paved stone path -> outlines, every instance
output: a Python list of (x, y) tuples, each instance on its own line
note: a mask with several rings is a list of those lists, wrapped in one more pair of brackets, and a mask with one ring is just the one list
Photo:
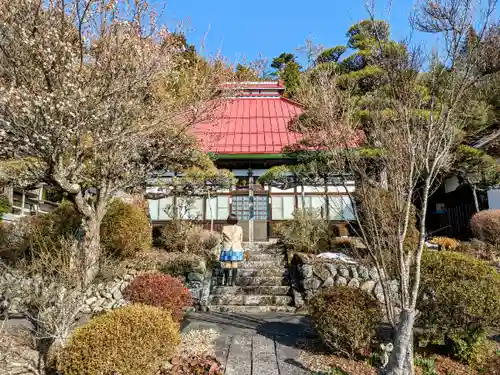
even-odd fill
[(308, 375), (312, 373), (297, 362), (299, 351), (297, 344), (305, 340), (309, 340), (314, 336), (305, 317), (291, 314), (277, 313), (244, 314), (232, 313), (193, 313), (184, 321), (183, 330), (187, 331), (195, 329), (216, 329), (220, 335), (216, 344), (217, 356), (224, 366), (226, 375)]

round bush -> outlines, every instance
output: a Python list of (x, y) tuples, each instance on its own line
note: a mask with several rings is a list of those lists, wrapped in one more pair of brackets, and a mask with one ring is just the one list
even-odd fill
[(368, 294), (362, 290), (340, 286), (337, 286), (323, 290), (310, 301), (309, 310), (315, 329), (329, 350), (335, 353), (351, 358), (368, 350), (382, 316), (378, 303)]
[(106, 252), (109, 254), (123, 258), (134, 256), (138, 252), (148, 250), (152, 247), (152, 232), (147, 215), (141, 207), (136, 205), (127, 203), (119, 199), (115, 199), (111, 203), (103, 219), (101, 226), (101, 244)]
[(500, 273), (485, 262), (461, 253), (444, 251), (440, 252), (430, 251), (424, 251), (421, 264), (422, 278), (421, 293), (422, 297), (419, 301), (420, 321), (428, 330), (434, 340), (447, 341), (455, 356), (464, 361), (468, 361), (478, 343), (483, 337), (482, 333), (489, 328), (500, 327)]
[(145, 273), (136, 277), (127, 287), (124, 291), (124, 297), (128, 300), (134, 303), (140, 303), (159, 307), (170, 311), (174, 320), (178, 321), (182, 320), (186, 307), (192, 306), (192, 297), (189, 291), (183, 284), (182, 280), (170, 276), (158, 273)]
[(31, 249), (30, 254), (35, 256), (46, 251), (62, 251), (62, 245), (61, 240), (71, 240), (75, 238), (81, 225), (82, 219), (72, 202), (64, 201), (54, 210), (49, 213), (22, 218), (20, 225), (20, 231), (22, 231), (25, 240), (22, 245), (24, 253), (27, 249)]
[(472, 217), (471, 222), (471, 229), (475, 237), (483, 241), (491, 243), (496, 244), (500, 243), (500, 210), (485, 210), (477, 213)]
[(62, 349), (56, 360), (57, 370), (64, 375), (99, 375), (116, 373), (122, 375), (135, 375), (139, 374), (152, 375), (156, 373), (162, 364), (173, 356), (176, 347), (180, 342), (179, 325), (172, 320), (170, 313), (164, 310), (150, 306), (136, 305), (132, 305), (114, 310), (90, 320), (87, 324), (75, 330), (66, 347)]

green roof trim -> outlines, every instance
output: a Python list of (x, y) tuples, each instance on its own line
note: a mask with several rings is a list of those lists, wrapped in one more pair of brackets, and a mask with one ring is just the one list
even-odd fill
[(227, 160), (231, 159), (236, 160), (266, 160), (289, 159), (295, 159), (295, 157), (288, 154), (219, 154), (209, 153), (210, 157), (216, 160), (220, 159)]

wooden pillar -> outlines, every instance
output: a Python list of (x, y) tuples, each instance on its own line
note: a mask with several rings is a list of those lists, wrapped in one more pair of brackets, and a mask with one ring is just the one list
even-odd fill
[(296, 176), (292, 177), (294, 178), (294, 210), (297, 210), (298, 208), (298, 199), (297, 184), (297, 180)]
[(267, 241), (269, 241), (272, 228), (271, 226), (272, 216), (272, 197), (271, 186), (269, 183), (268, 188), (268, 202), (267, 223)]
[(328, 181), (327, 177), (324, 178), (325, 182), (324, 184), (325, 192), (326, 211), (326, 219), (329, 220), (330, 218), (330, 206), (328, 190)]
[[(173, 213), (172, 211), (173, 216), (172, 218), (173, 220), (177, 220), (181, 218), (178, 217), (177, 197), (177, 189), (175, 184), (173, 187), (173, 197), (172, 201)], [(177, 172), (175, 172), (174, 175), (174, 180), (177, 176)]]
[(23, 189), (22, 191), (21, 208), (21, 216), (24, 216), (24, 212), (25, 200), (25, 192)]
[(254, 239), (255, 209), (254, 195), (253, 186), (253, 181), (254, 183), (252, 170), (249, 168), (248, 172), (249, 182), (249, 209), (250, 213), (249, 224), (249, 242), (251, 245), (254, 243)]
[(14, 190), (12, 185), (8, 185), (4, 187), (4, 193), (8, 200), (10, 206), (12, 207), (14, 202), (13, 201)]

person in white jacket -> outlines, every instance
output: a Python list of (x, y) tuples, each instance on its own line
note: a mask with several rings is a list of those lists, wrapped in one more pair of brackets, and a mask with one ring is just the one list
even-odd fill
[(234, 286), (237, 280), (238, 266), (244, 259), (244, 252), (242, 244), (243, 238), (243, 231), (241, 227), (237, 225), (238, 219), (236, 215), (230, 214), (227, 220), (227, 225), (223, 226), (222, 231), (222, 250), (220, 256), (221, 265), (224, 271), (224, 285), (227, 286), (229, 285)]

